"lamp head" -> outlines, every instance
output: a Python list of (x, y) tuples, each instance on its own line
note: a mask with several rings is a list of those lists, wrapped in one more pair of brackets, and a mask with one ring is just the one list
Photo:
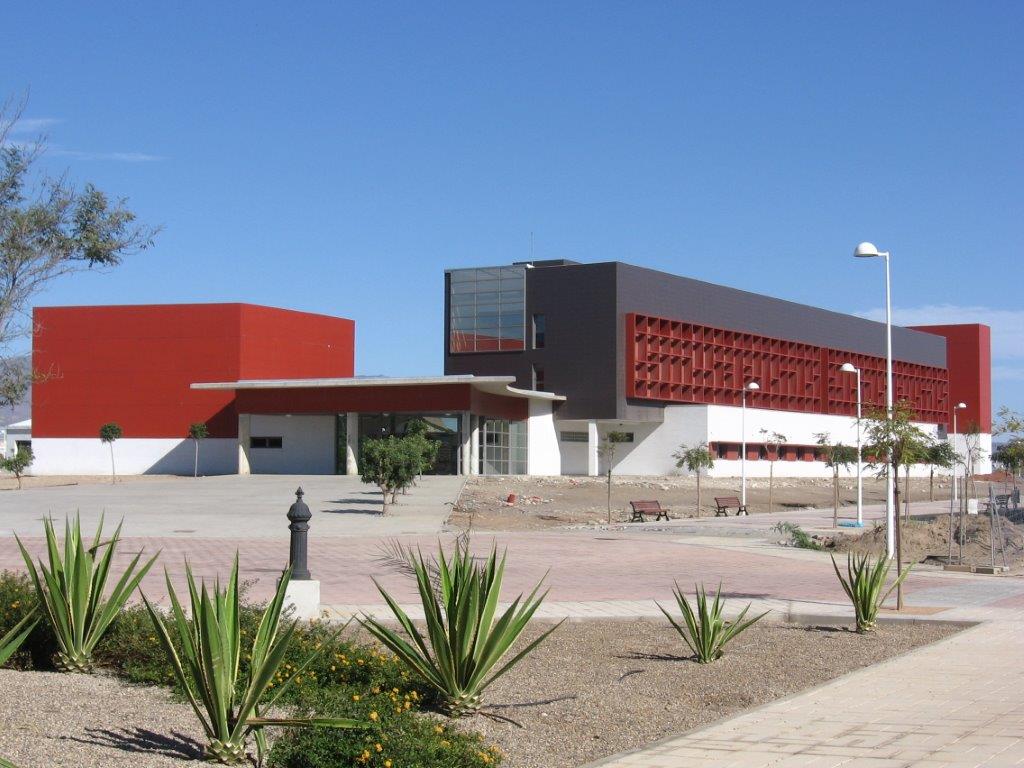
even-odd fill
[(967, 407), (966, 403), (960, 402), (955, 407), (955, 409), (966, 409)]
[(855, 249), (854, 256), (860, 258), (868, 258), (881, 256), (881, 254), (875, 245), (869, 242), (861, 242)]
[(752, 381), (746, 385), (746, 389), (752, 391), (756, 391), (760, 389), (759, 385), (756, 381)]
[(841, 371), (849, 373), (855, 373), (859, 370), (851, 363), (847, 362), (842, 365), (840, 369)]

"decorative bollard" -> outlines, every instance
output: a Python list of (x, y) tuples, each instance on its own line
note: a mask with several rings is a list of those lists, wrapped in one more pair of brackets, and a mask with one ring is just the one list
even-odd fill
[(290, 506), (287, 516), (289, 520), (290, 540), (289, 565), (292, 569), (291, 579), (286, 590), (284, 604), (292, 609), (294, 618), (307, 620), (318, 619), (320, 614), (320, 581), (312, 579), (308, 566), (308, 541), (309, 521), (312, 515), (308, 507), (303, 501), (304, 492), (301, 487), (296, 490), (296, 501)]
[(295, 493), (296, 500), (289, 509), (287, 516), (290, 522), (289, 527), (290, 533), (290, 548), (289, 563), (292, 569), (292, 580), (311, 580), (311, 575), (308, 569), (307, 549), (308, 523), (312, 516), (308, 507), (302, 500), (304, 493), (300, 486)]

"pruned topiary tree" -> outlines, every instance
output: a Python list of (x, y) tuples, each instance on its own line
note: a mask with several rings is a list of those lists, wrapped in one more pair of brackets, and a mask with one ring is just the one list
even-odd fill
[(194, 441), (194, 477), (198, 477), (199, 447), (200, 441), (208, 437), (210, 433), (207, 426), (203, 421), (190, 424), (188, 431), (188, 438)]
[(109, 445), (110, 450), (112, 473), (112, 483), (116, 483), (116, 474), (114, 456), (114, 442), (123, 437), (123, 431), (119, 424), (115, 422), (108, 422), (100, 427), (99, 436), (101, 441)]
[(701, 510), (701, 473), (714, 467), (714, 458), (705, 442), (693, 447), (683, 444), (672, 456), (677, 459), (676, 468), (685, 468), (696, 475), (696, 513), (700, 518)]

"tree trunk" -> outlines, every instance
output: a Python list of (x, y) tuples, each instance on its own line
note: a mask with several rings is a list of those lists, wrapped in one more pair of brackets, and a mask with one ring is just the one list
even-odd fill
[(698, 468), (696, 477), (697, 485), (697, 501), (696, 516), (699, 518), (701, 515), (701, 476), (700, 471)]
[(768, 512), (770, 515), (773, 511), (773, 475), (774, 461), (770, 461), (770, 480), (769, 495)]
[(934, 501), (934, 483), (935, 467), (931, 465), (930, 469), (929, 492), (929, 501), (932, 502)]
[(389, 502), (388, 496), (390, 489), (387, 487), (382, 485), (380, 488), (382, 492), (382, 516), (386, 516), (388, 512)]
[(911, 479), (910, 474), (912, 465), (908, 464), (906, 468), (904, 494), (905, 517), (905, 521), (909, 523), (910, 519), (911, 484)]
[(834, 470), (833, 497), (834, 506), (833, 523), (833, 528), (838, 528), (839, 486), (839, 471), (837, 466)]
[(116, 483), (116, 471), (114, 457), (114, 449), (113, 442), (109, 442), (111, 459), (112, 469), (112, 484)]
[(198, 468), (199, 448), (199, 444), (198, 440), (194, 440), (195, 447), (194, 462), (194, 478), (198, 477)]
[(607, 521), (610, 526), (612, 523), (611, 495), (612, 473), (610, 465), (607, 471)]
[[(896, 481), (894, 484), (894, 524), (896, 564), (897, 566), (896, 577), (898, 578), (902, 571), (902, 542), (899, 509), (900, 496), (898, 478), (898, 464), (893, 468)], [(897, 584), (897, 611), (903, 610), (903, 600), (902, 583)]]

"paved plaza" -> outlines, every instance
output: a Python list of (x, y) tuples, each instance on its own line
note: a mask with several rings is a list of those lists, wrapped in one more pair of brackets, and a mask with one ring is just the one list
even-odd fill
[[(982, 624), (945, 641), (715, 725), (600, 763), (606, 766), (668, 768), (688, 766), (1024, 766), (1024, 713), (1019, 692), (1024, 689), (1024, 578), (950, 573), (919, 567), (906, 582), (908, 618), (970, 621)], [(460, 478), (426, 478), (385, 518), (379, 517), (379, 494), (352, 478), (255, 477), (172, 479), (102, 486), (38, 489), (0, 495), (0, 570), (23, 567), (12, 533), (17, 532), (32, 551), (42, 552), (40, 517), (81, 511), (88, 528), (104, 509), (111, 524), (123, 516), (125, 541), (119, 559), (122, 564), (140, 549), (161, 553), (160, 564), (145, 580), (143, 590), (157, 599), (164, 596), (162, 566), (180, 583), (186, 557), (204, 578), (226, 573), (238, 550), (244, 579), (254, 580), (251, 597), (268, 597), (289, 553), (286, 512), (296, 486), (304, 487), (311, 510), (310, 568), (320, 582), (323, 606), (335, 618), (384, 611), (373, 577), (403, 601), (414, 597), (414, 585), (384, 561), (381, 544), (391, 538), (430, 550), (457, 534), (442, 525), (461, 488)], [(483, 552), (493, 543), (509, 551), (505, 594), (510, 597), (545, 577), (550, 592), (539, 618), (660, 617), (655, 601), (671, 601), (673, 581), (688, 589), (696, 582), (722, 586), (732, 613), (750, 601), (756, 610), (771, 610), (773, 620), (850, 620), (850, 611), (826, 553), (779, 547), (770, 526), (784, 518), (810, 529), (831, 527), (831, 512), (788, 510), (777, 515), (585, 529), (503, 533), (473, 532), (473, 546)], [(914, 513), (941, 513), (944, 504), (920, 504)], [(880, 508), (868, 508), (868, 523), (881, 516)]]

